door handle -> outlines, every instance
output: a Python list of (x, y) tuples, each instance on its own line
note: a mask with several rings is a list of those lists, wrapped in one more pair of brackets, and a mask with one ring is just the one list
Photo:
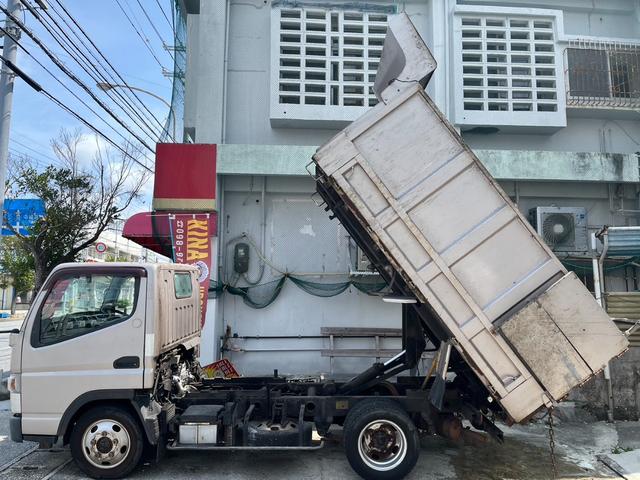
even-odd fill
[(136, 356), (126, 356), (116, 359), (113, 363), (113, 369), (135, 369), (140, 367), (140, 358)]

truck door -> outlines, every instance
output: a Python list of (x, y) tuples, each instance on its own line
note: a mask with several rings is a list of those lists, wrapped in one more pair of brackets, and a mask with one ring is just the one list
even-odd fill
[(55, 435), (62, 415), (74, 400), (84, 394), (101, 390), (129, 390), (142, 388), (147, 277), (143, 267), (85, 266), (59, 270), (46, 282), (44, 299), (39, 305), (34, 320), (24, 333), (22, 355), (22, 428), (25, 435)]

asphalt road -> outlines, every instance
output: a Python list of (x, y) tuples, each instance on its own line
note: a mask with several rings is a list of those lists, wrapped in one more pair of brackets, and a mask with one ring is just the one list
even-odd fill
[[(274, 452), (268, 453), (246, 452), (185, 452), (169, 454), (159, 464), (143, 465), (130, 476), (134, 479), (163, 479), (172, 480), (213, 478), (227, 480), (253, 479), (262, 480), (273, 478), (288, 480), (358, 479), (347, 463), (340, 441), (340, 433), (338, 429), (322, 450), (310, 452)], [(501, 445), (493, 443), (477, 446), (461, 446), (437, 437), (423, 437), (421, 457), (408, 480), (427, 479), (449, 480), (460, 479), (486, 480), (505, 479), (551, 479), (551, 467), (546, 425), (536, 424), (505, 430), (507, 440)], [(628, 449), (640, 447), (640, 422), (624, 422), (616, 424), (575, 422), (558, 424), (556, 435), (559, 479), (578, 478), (621, 478), (596, 459), (598, 454), (609, 454), (617, 448)], [(54, 451), (32, 451), (34, 444), (12, 444), (8, 438), (8, 402), (0, 402), (0, 479), (41, 480), (77, 479), (86, 478), (72, 461), (68, 450)]]

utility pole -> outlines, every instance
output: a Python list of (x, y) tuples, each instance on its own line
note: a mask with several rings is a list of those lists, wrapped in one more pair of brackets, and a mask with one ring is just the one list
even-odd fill
[[(5, 187), (7, 172), (8, 151), (9, 143), (11, 116), (15, 74), (3, 61), (0, 77), (0, 214), (3, 218), (5, 193)], [(16, 62), (18, 44), (8, 35), (4, 35), (3, 52), (3, 57), (14, 65)], [(21, 7), (20, 0), (7, 0), (7, 10), (15, 17), (19, 16)], [(4, 29), (16, 38), (19, 38), (20, 31), (11, 19), (7, 16)]]

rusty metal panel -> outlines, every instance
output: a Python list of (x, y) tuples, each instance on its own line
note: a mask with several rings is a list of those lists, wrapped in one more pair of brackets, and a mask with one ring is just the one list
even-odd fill
[[(614, 318), (615, 323), (622, 332), (628, 329), (632, 326), (631, 321), (640, 320), (640, 292), (610, 292), (606, 294), (606, 305), (609, 315)], [(640, 329), (634, 331), (628, 338), (631, 347), (640, 347)], [(616, 319), (628, 319), (628, 322)]]
[(542, 384), (555, 400), (560, 400), (576, 385), (586, 381), (592, 372), (543, 307), (538, 301), (534, 301), (525, 308), (521, 310), (501, 327), (501, 331)]
[[(313, 157), (320, 174), (319, 180), (338, 193), (395, 269), (403, 272), (418, 300), (429, 304), (454, 338), (454, 345), (515, 422), (525, 420), (540, 407), (550, 404), (550, 397), (559, 398), (626, 347), (626, 342), (583, 285), (565, 269), (427, 95), (416, 78), (416, 82), (393, 82), (383, 93), (381, 102), (319, 149)], [(526, 305), (555, 283), (538, 302), (546, 314), (539, 325), (524, 325), (525, 319), (540, 313), (524, 312), (521, 319), (508, 319)], [(405, 15), (401, 21), (390, 23), (391, 29), (413, 28)], [(540, 364), (539, 352), (545, 352), (555, 361)], [(510, 343), (497, 331), (503, 324)]]
[(502, 336), (495, 334), (494, 322), (539, 287), (565, 271), (561, 264), (538, 237), (508, 198), (420, 88), (414, 86), (385, 104), (380, 104), (317, 152), (314, 159), (365, 220), (395, 265), (412, 279), (417, 288), (416, 295), (423, 301), (430, 303), (456, 339), (458, 348), (479, 371), (479, 375), (504, 404), (513, 406), (508, 413), (518, 422), (531, 414), (528, 403), (507, 401), (509, 395), (517, 389), (519, 398), (528, 395), (537, 398), (537, 408), (543, 404), (544, 391)]
[(571, 272), (557, 282), (536, 299), (553, 320), (571, 343), (594, 373), (604, 368), (609, 360), (625, 351), (628, 347), (628, 342), (611, 320), (608, 314), (595, 302), (593, 297), (574, 273)]

